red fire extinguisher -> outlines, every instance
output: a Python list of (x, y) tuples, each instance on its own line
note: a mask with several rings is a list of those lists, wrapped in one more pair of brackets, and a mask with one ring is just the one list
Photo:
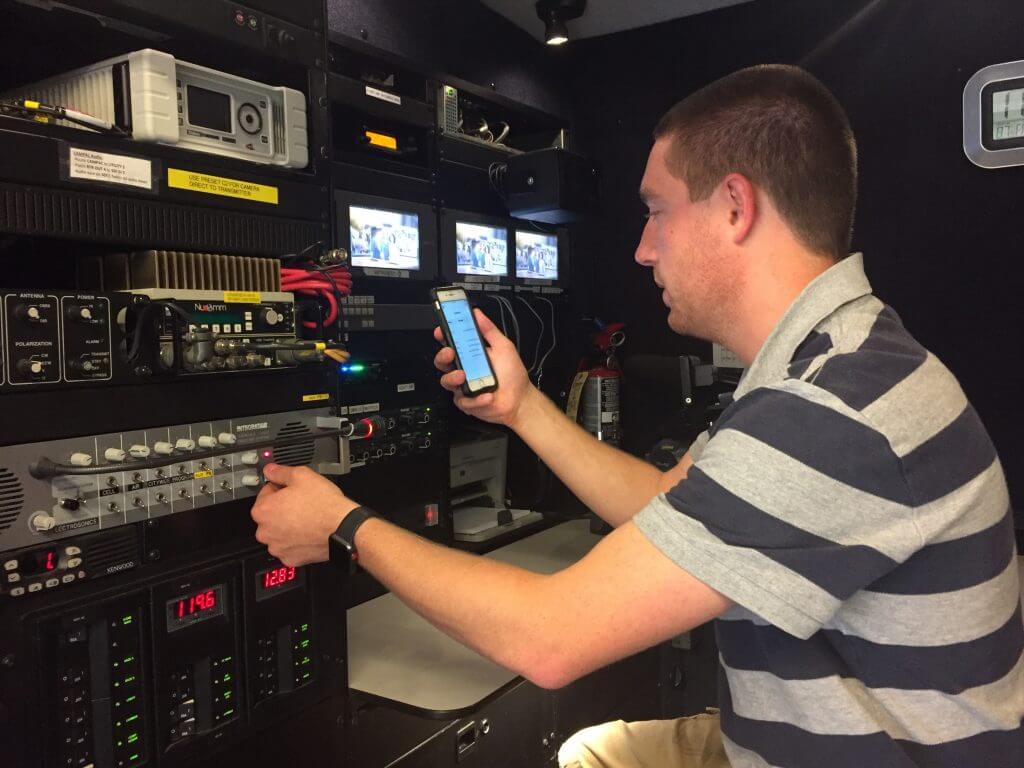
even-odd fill
[(597, 355), (581, 360), (570, 390), (566, 413), (598, 439), (617, 446), (621, 445), (621, 399), (622, 371), (616, 356), (616, 349), (625, 342), (624, 323), (601, 324), (592, 339)]

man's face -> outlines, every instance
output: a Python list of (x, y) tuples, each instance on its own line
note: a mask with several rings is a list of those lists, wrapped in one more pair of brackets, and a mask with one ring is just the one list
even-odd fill
[(686, 183), (671, 174), (667, 164), (671, 140), (659, 139), (651, 150), (641, 185), (641, 195), (648, 209), (648, 217), (635, 256), (637, 263), (653, 269), (654, 282), (663, 290), (662, 298), (669, 309), (668, 324), (677, 333), (709, 338), (724, 299), (723, 292), (728, 290), (724, 260), (721, 256), (721, 245), (711, 226), (714, 195), (707, 201), (692, 203)]

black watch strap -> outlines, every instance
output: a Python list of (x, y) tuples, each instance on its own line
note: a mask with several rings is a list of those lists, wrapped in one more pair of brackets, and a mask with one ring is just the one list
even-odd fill
[(355, 573), (358, 560), (358, 554), (355, 544), (355, 536), (359, 527), (369, 519), (377, 515), (373, 510), (365, 506), (360, 506), (351, 511), (344, 519), (330, 538), (329, 544), (331, 561), (337, 565), (345, 568), (351, 573)]

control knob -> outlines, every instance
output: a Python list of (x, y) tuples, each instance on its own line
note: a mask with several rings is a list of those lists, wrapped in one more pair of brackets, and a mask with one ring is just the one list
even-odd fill
[(198, 445), (202, 448), (209, 449), (216, 448), (218, 445), (217, 439), (211, 435), (203, 435), (198, 438)]
[(38, 306), (21, 304), (16, 306), (15, 311), (15, 316), (24, 321), (31, 323), (38, 323), (42, 319), (42, 315)]
[(283, 319), (283, 315), (271, 306), (260, 310), (259, 314), (260, 318), (265, 326), (273, 327), (279, 324)]
[(16, 368), (21, 375), (37, 377), (44, 374), (44, 365), (42, 361), (34, 359), (23, 359), (17, 362)]
[(133, 458), (140, 459), (144, 459), (149, 457), (151, 453), (151, 449), (146, 445), (136, 444), (129, 447), (129, 455)]
[(181, 438), (176, 441), (175, 446), (178, 450), (189, 452), (194, 450), (196, 446), (195, 441), (187, 438)]
[(174, 445), (169, 442), (156, 442), (153, 447), (154, 452), (159, 455), (170, 455), (174, 450)]
[(33, 516), (31, 523), (32, 527), (37, 531), (48, 531), (52, 529), (56, 526), (56, 521), (53, 516), (43, 512), (40, 512)]
[(92, 465), (93, 459), (91, 455), (81, 452), (77, 452), (70, 455), (69, 463), (73, 466), (80, 467), (88, 467)]
[(77, 322), (91, 323), (93, 320), (92, 307), (72, 304), (66, 308), (66, 316), (69, 320)]
[(259, 459), (257, 451), (249, 451), (242, 454), (240, 458), (241, 462), (246, 465), (253, 466), (257, 465)]
[(260, 484), (260, 479), (258, 473), (247, 473), (241, 476), (241, 481), (244, 487), (258, 487)]
[(116, 463), (123, 462), (127, 455), (125, 451), (121, 449), (112, 447), (106, 449), (104, 453), (104, 458), (109, 462)]
[(223, 432), (218, 434), (217, 438), (217, 442), (223, 445), (234, 445), (237, 441), (237, 436), (232, 433), (228, 432)]

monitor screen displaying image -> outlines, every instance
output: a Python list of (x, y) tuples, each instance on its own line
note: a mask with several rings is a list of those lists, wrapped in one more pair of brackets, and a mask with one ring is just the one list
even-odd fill
[(456, 267), (458, 274), (503, 277), (507, 276), (507, 232), (506, 228), (460, 222), (456, 222)]
[(418, 270), (420, 266), (419, 248), (420, 242), (418, 214), (363, 207), (353, 205), (349, 207), (350, 231), (350, 253), (352, 265), (356, 267), (403, 270)]
[(516, 230), (516, 278), (523, 278), (551, 280), (558, 280), (558, 237), (554, 234)]

